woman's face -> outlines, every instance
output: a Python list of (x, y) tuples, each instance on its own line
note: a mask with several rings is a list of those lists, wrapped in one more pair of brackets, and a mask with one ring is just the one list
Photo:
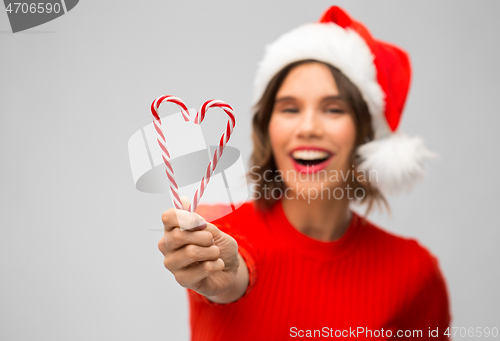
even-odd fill
[(281, 171), (287, 187), (309, 196), (314, 195), (311, 189), (316, 188), (315, 194), (326, 189), (330, 190), (339, 187), (344, 183), (343, 176), (352, 177), (351, 170), (351, 154), (354, 147), (356, 135), (356, 128), (353, 116), (348, 107), (341, 99), (335, 80), (328, 67), (320, 63), (312, 63), (300, 64), (290, 71), (277, 93), (269, 125), (269, 134), (272, 149), (277, 168)]

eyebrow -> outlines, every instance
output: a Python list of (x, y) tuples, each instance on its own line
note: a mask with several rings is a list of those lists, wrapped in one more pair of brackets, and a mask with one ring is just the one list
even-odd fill
[[(322, 98), (321, 102), (331, 101), (335, 100), (339, 100), (341, 101), (343, 100), (340, 95), (336, 95), (332, 96), (329, 96)], [(282, 102), (294, 100), (296, 100), (296, 98), (291, 96), (284, 96), (286, 97), (281, 97), (275, 100), (275, 104)]]

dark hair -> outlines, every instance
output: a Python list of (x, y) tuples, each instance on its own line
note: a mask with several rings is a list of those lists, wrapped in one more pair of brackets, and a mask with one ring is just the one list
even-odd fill
[[(276, 95), (286, 77), (293, 68), (303, 64), (315, 62), (326, 65), (335, 79), (340, 96), (354, 117), (356, 128), (356, 136), (355, 145), (351, 158), (352, 171), (356, 174), (350, 183), (354, 189), (362, 187), (366, 195), (359, 202), (368, 204), (366, 215), (370, 212), (374, 204), (390, 209), (386, 200), (379, 190), (368, 181), (358, 181), (358, 166), (361, 159), (354, 153), (360, 145), (373, 140), (374, 136), (371, 117), (367, 105), (357, 87), (337, 68), (325, 63), (310, 59), (298, 61), (287, 65), (270, 80), (264, 93), (254, 108), (252, 123), (252, 132), (253, 150), (250, 162), (252, 171), (247, 174), (248, 179), (257, 185), (257, 191), (261, 192), (255, 202), (259, 209), (268, 209), (273, 206), (275, 199), (265, 197), (262, 192), (265, 184), (270, 192), (277, 187), (283, 190), (283, 182), (274, 181), (265, 182), (263, 174), (270, 171), (274, 174), (277, 170), (271, 147), (268, 129), (275, 102)], [(256, 167), (257, 171), (252, 170)]]

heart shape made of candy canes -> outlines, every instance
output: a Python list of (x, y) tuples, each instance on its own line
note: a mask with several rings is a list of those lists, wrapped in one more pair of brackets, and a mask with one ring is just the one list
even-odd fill
[[(224, 110), (229, 117), (226, 128), (220, 139), (218, 147), (207, 167), (205, 175), (203, 176), (199, 187), (194, 194), (190, 205), (187, 211), (194, 212), (208, 184), (226, 145), (229, 140), (235, 125), (235, 119), (232, 107), (226, 103), (220, 100), (207, 100), (201, 107), (195, 116), (194, 123), (198, 125), (202, 123), (208, 110), (213, 107), (218, 107)], [(170, 162), (171, 158), (167, 148), (165, 136), (163, 132), (161, 120), (158, 114), (158, 110), (160, 105), (165, 102), (170, 102), (176, 104), (180, 107), (184, 121), (190, 121), (190, 116), (189, 111), (183, 101), (177, 97), (170, 95), (161, 96), (154, 100), (151, 105), (151, 110), (155, 129), (157, 133), (157, 140), (161, 150), (162, 156), (166, 169), (166, 173), (169, 184), (172, 200), (175, 208), (179, 209), (183, 209), (180, 198), (178, 186), (174, 177), (174, 171)]]

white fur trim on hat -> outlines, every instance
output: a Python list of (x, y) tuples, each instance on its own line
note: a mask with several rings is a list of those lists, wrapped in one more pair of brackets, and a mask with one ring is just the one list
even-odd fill
[(437, 157), (437, 154), (429, 151), (424, 145), (424, 141), (419, 136), (411, 137), (401, 133), (394, 133), (389, 137), (369, 142), (358, 147), (357, 152), (361, 159), (359, 169), (370, 175), (370, 180), (384, 195), (393, 195), (405, 192), (409, 192), (417, 183), (423, 179), (425, 175), (424, 166), (425, 162), (429, 159)]
[(377, 80), (377, 72), (373, 62), (374, 57), (364, 40), (353, 30), (349, 28), (345, 29), (333, 23), (308, 23), (284, 34), (271, 44), (267, 46), (263, 60), (260, 62), (254, 84), (254, 105), (260, 99), (273, 76), (286, 66), (294, 62), (307, 59), (312, 59), (324, 62), (336, 67), (356, 85), (367, 105), (371, 114), (383, 118), (384, 108), (385, 108), (384, 93)]

